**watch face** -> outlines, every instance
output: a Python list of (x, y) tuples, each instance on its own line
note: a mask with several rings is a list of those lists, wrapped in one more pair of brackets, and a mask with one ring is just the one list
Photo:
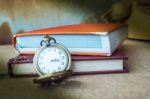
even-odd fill
[(39, 74), (42, 75), (49, 74), (61, 71), (67, 70), (69, 68), (70, 64), (70, 55), (68, 51), (62, 46), (57, 44), (49, 46), (46, 47), (43, 47), (35, 54), (34, 61), (33, 60), (36, 69)]

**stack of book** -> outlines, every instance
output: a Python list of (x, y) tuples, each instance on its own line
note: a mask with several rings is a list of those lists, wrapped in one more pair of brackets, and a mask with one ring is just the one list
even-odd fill
[(124, 62), (127, 58), (119, 48), (119, 47), (122, 43), (127, 37), (127, 30), (128, 30), (126, 25), (116, 23), (114, 24), (84, 24), (72, 25), (55, 27), (43, 29), (36, 30), (28, 32), (17, 34), (13, 36), (13, 45), (17, 53), (19, 53), (18, 57), (13, 58), (8, 61), (8, 74), (11, 76), (21, 76), (19, 77), (26, 76), (37, 76), (37, 74), (35, 70), (34, 69), (33, 62), (33, 58), (34, 54), (39, 47), (40, 49), (40, 43), (44, 36), (48, 34), (50, 36), (56, 39), (57, 43), (60, 43), (66, 47), (70, 52), (72, 56), (72, 64), (71, 69), (74, 73), (75, 74), (94, 74), (115, 73), (124, 73), (128, 72), (128, 69), (124, 66)]

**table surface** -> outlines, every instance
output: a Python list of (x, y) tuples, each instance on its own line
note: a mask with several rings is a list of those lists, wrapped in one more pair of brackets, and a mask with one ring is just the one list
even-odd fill
[[(0, 99), (113, 99), (150, 99), (150, 43), (149, 41), (127, 40), (121, 45), (120, 49), (130, 58), (124, 63), (128, 66), (130, 73), (120, 74), (107, 74), (89, 75), (77, 76), (71, 77), (58, 85), (43, 87), (36, 85), (32, 82), (33, 78), (10, 78), (6, 76), (1, 76), (0, 79)], [(12, 58), (17, 55), (11, 45), (3, 45), (1, 46), (0, 47), (0, 72), (2, 73), (6, 73), (7, 69), (7, 63), (8, 59)]]

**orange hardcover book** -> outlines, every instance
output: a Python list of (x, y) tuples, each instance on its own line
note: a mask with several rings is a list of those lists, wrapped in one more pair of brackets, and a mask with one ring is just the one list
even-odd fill
[(44, 35), (48, 35), (51, 36), (56, 39), (57, 43), (60, 43), (67, 47), (69, 51), (70, 51), (72, 55), (101, 55), (110, 56), (118, 47), (125, 39), (127, 36), (127, 26), (122, 24), (114, 23), (116, 24), (79, 24), (62, 26), (46, 28), (44, 29), (40, 29), (27, 32), (20, 33), (13, 36), (13, 45), (18, 53), (21, 54), (34, 54), (36, 50), (40, 47), (40, 43), (44, 36)]

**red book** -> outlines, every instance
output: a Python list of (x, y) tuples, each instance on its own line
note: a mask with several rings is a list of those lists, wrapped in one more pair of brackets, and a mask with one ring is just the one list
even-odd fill
[(55, 38), (57, 43), (60, 43), (66, 47), (72, 55), (82, 55), (101, 56), (111, 56), (113, 53), (122, 43), (127, 37), (128, 31), (127, 25), (116, 23), (111, 23), (109, 24), (79, 24), (60, 26), (56, 27), (52, 27), (30, 31), (17, 34), (13, 36), (13, 45), (16, 50), (17, 53), (22, 54), (34, 54), (40, 46), (40, 43), (44, 36), (44, 35), (48, 35), (54, 38)]
[[(72, 56), (72, 63), (71, 70), (73, 70), (74, 74), (102, 74), (119, 73), (127, 73), (128, 71), (128, 69), (123, 65), (124, 61), (128, 58), (120, 51), (118, 50), (111, 56)], [(24, 76), (38, 76), (35, 70), (34, 71), (33, 60), (33, 55), (20, 55), (16, 57), (9, 60), (8, 63), (8, 74), (11, 76), (23, 77)]]

